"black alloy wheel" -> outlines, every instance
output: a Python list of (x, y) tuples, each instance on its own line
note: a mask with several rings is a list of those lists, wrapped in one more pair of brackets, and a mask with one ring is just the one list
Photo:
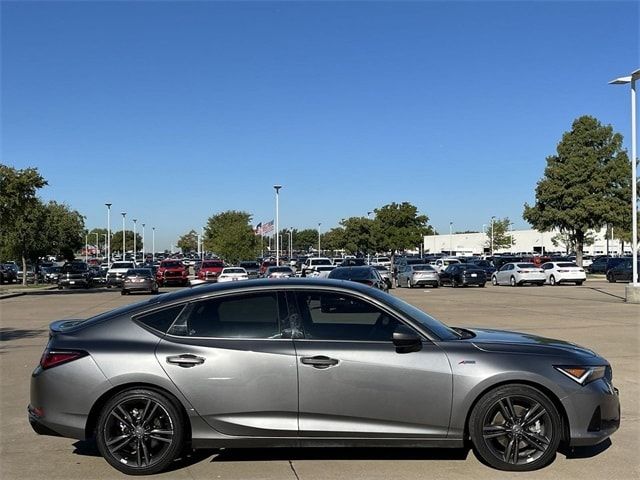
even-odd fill
[(512, 471), (528, 471), (544, 467), (553, 460), (561, 438), (561, 424), (560, 417), (553, 403), (541, 392), (533, 387), (522, 385), (505, 385), (487, 393), (478, 403), (474, 409), (470, 418), (469, 428), (472, 440), (478, 454), (484, 461), (495, 468)]
[(101, 454), (115, 468), (129, 475), (144, 475), (156, 473), (166, 468), (177, 456), (183, 448), (184, 429), (181, 415), (171, 401), (164, 396), (152, 390), (136, 389), (119, 393), (109, 401), (102, 410), (97, 427), (97, 443)]

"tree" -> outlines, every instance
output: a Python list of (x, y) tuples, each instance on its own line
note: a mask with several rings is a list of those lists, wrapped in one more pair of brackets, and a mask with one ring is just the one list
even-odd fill
[(41, 228), (40, 235), (45, 236), (44, 241), (47, 251), (46, 253), (63, 256), (66, 260), (73, 260), (74, 256), (74, 252), (81, 248), (84, 244), (84, 237), (85, 233), (84, 222), (84, 218), (79, 212), (72, 210), (66, 205), (52, 201), (44, 206), (45, 210), (45, 219), (43, 228)]
[(362, 254), (375, 253), (376, 248), (374, 234), (375, 225), (374, 220), (364, 217), (350, 217), (341, 221), (340, 224), (343, 228), (342, 248), (351, 254)]
[(629, 208), (631, 167), (626, 152), (622, 148), (622, 135), (613, 132), (612, 126), (604, 126), (595, 118), (588, 116), (581, 116), (573, 122), (571, 131), (565, 132), (557, 148), (557, 153), (548, 157), (543, 178), (538, 183), (536, 189), (536, 202), (532, 207), (525, 203), (523, 218), (540, 231), (548, 231), (554, 228), (569, 236), (571, 244), (575, 246), (578, 265), (582, 266), (582, 258), (587, 232), (593, 229), (599, 229), (607, 223), (615, 224), (630, 213)]
[[(111, 248), (112, 252), (119, 251), (123, 254), (128, 251), (133, 251), (134, 247), (134, 238), (132, 230), (125, 230), (125, 252), (122, 252), (122, 232), (123, 231), (119, 230), (113, 233), (111, 241)], [(136, 232), (136, 250), (141, 252), (143, 245), (141, 235)]]
[[(563, 246), (565, 249), (565, 253), (568, 254), (573, 251), (576, 251), (575, 239), (572, 236), (565, 233), (558, 233), (551, 238), (552, 244), (556, 247)], [(595, 236), (590, 232), (585, 235), (584, 244), (585, 246), (589, 246), (595, 244)]]
[(183, 235), (178, 239), (177, 243), (177, 247), (181, 248), (183, 253), (197, 251), (198, 249), (198, 235), (196, 231), (192, 229), (187, 233)]
[(509, 226), (511, 223), (509, 218), (506, 217), (502, 219), (493, 219), (488, 223), (488, 227), (486, 232), (487, 238), (485, 245), (490, 251), (510, 247), (516, 243), (512, 240), (512, 236), (509, 232)]
[(423, 243), (425, 235), (433, 234), (434, 230), (428, 223), (428, 217), (424, 215), (419, 215), (416, 207), (407, 201), (400, 204), (394, 202), (374, 210), (375, 218), (373, 224), (373, 241), (376, 251), (391, 251), (392, 263), (396, 252), (415, 247)]
[(328, 251), (332, 251), (341, 250), (345, 249), (345, 232), (344, 228), (339, 227), (335, 227), (322, 234), (321, 235), (321, 246), (323, 250)]
[(294, 250), (300, 251), (304, 251), (308, 252), (312, 248), (317, 248), (318, 238), (318, 229), (304, 229), (299, 231), (295, 230), (293, 234), (293, 240)]
[(235, 264), (242, 260), (253, 259), (257, 253), (258, 241), (251, 223), (251, 214), (241, 211), (229, 210), (217, 214), (210, 217), (205, 228), (205, 234), (204, 245), (206, 250), (214, 252), (229, 263)]

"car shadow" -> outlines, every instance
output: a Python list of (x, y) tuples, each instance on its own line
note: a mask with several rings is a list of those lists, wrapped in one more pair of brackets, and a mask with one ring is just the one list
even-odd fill
[(611, 440), (608, 437), (606, 440), (596, 445), (590, 446), (580, 447), (576, 447), (560, 446), (558, 452), (565, 456), (568, 459), (578, 459), (591, 458), (596, 456), (607, 450), (612, 444)]
[(15, 340), (27, 338), (31, 338), (40, 336), (47, 331), (43, 329), (17, 329), (5, 327), (1, 327), (0, 330), (0, 342), (10, 341)]

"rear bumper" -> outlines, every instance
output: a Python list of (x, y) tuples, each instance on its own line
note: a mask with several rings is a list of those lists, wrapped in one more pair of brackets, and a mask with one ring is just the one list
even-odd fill
[(478, 276), (480, 277), (463, 277), (462, 280), (462, 285), (476, 285), (485, 284), (487, 281), (486, 277), (482, 276)]
[(438, 279), (432, 279), (434, 278), (428, 279), (423, 278), (421, 279), (413, 279), (412, 281), (415, 286), (424, 285), (437, 286), (439, 283)]

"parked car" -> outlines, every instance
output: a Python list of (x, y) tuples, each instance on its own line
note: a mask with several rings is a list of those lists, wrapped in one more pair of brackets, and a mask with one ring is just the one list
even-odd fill
[(247, 272), (244, 268), (238, 267), (225, 267), (222, 271), (217, 280), (219, 282), (227, 282), (245, 280), (249, 280)]
[(269, 260), (265, 260), (261, 263), (260, 268), (259, 275), (263, 277), (265, 274), (267, 269), (272, 266), (277, 266), (275, 260), (273, 261)]
[(339, 268), (334, 265), (319, 265), (314, 267), (314, 268), (311, 272), (307, 274), (307, 277), (314, 278), (327, 278), (330, 272), (337, 268)]
[[(170, 259), (168, 260), (163, 260), (160, 265), (156, 273), (156, 281), (160, 287), (171, 284), (184, 286), (188, 285), (188, 268), (180, 260)], [(199, 271), (202, 272), (203, 268)]]
[(155, 474), (171, 466), (187, 445), (194, 448), (254, 447), (316, 445), (351, 446), (463, 447), (469, 440), (484, 464), (503, 470), (535, 470), (552, 463), (560, 442), (572, 447), (599, 444), (616, 432), (620, 424), (620, 402), (609, 362), (592, 351), (566, 341), (491, 329), (450, 327), (396, 297), (356, 283), (321, 280), (285, 279), (208, 285), (167, 294), (83, 320), (57, 320), (49, 326), (49, 340), (38, 365), (32, 373), (28, 417), (35, 433), (81, 439), (94, 437), (100, 453), (111, 466), (127, 474)]
[[(631, 282), (633, 274), (632, 269), (632, 257), (624, 261), (619, 263), (608, 271), (606, 275), (607, 280), (612, 283), (619, 282)], [(640, 272), (640, 263), (639, 261), (637, 271)], [(640, 274), (639, 272), (637, 280), (640, 280)]]
[(121, 289), (124, 277), (128, 270), (135, 268), (134, 262), (130, 261), (117, 261), (112, 263), (107, 272), (106, 280), (107, 288), (117, 287)]
[(259, 277), (260, 271), (260, 266), (258, 262), (254, 261), (242, 261), (239, 265), (240, 267), (245, 269), (250, 279), (254, 279)]
[(387, 266), (383, 265), (376, 265), (372, 267), (375, 268), (379, 273), (385, 282), (387, 283), (388, 289), (390, 289), (393, 287), (392, 276), (391, 272)]
[(333, 265), (331, 259), (324, 257), (308, 257), (305, 261), (302, 267), (301, 273), (303, 277), (315, 269), (316, 266), (323, 265)]
[(474, 285), (481, 287), (485, 287), (487, 279), (485, 271), (474, 264), (460, 263), (456, 264), (455, 263), (449, 265), (439, 273), (439, 285), (451, 285), (453, 288)]
[(327, 278), (338, 280), (346, 280), (363, 284), (387, 292), (388, 288), (387, 284), (376, 269), (370, 266), (356, 266), (352, 267), (337, 267), (330, 272)]
[(90, 288), (92, 284), (91, 272), (90, 274), (88, 266), (85, 262), (74, 261), (65, 263), (62, 267), (58, 279), (58, 289), (78, 287), (83, 288)]
[(448, 258), (444, 257), (446, 258), (440, 258), (435, 260), (430, 263), (438, 273), (439, 273), (446, 269), (449, 265), (454, 264), (459, 264), (462, 262), (456, 258)]
[(553, 286), (563, 283), (574, 283), (581, 286), (586, 279), (586, 274), (583, 268), (571, 262), (547, 262), (540, 267), (543, 271), (545, 275), (547, 283)]
[(197, 279), (209, 282), (215, 282), (218, 278), (224, 268), (224, 262), (221, 260), (215, 259), (217, 260), (207, 260), (203, 261), (197, 275)]
[(439, 274), (432, 265), (424, 264), (415, 264), (411, 265), (407, 265), (399, 266), (396, 281), (396, 286), (399, 287), (405, 286), (410, 288), (429, 285), (435, 288), (439, 287)]
[(5, 264), (0, 264), (0, 284), (11, 283), (17, 283), (18, 280), (17, 273), (14, 269), (9, 266)]
[(492, 285), (505, 285), (518, 286), (526, 284), (532, 284), (542, 286), (546, 281), (546, 277), (542, 269), (531, 263), (509, 263), (504, 265), (496, 272), (492, 276)]
[[(36, 267), (33, 265), (27, 265), (27, 274), (26, 272), (27, 283), (35, 283), (36, 280), (41, 281), (42, 279), (40, 273), (36, 274)], [(18, 266), (17, 273), (16, 271), (17, 279), (17, 283), (23, 283), (23, 273), (22, 266)]]
[(124, 277), (121, 293), (122, 295), (126, 295), (132, 292), (137, 292), (139, 291), (148, 292), (152, 294), (157, 294), (159, 291), (159, 286), (156, 278), (152, 270), (147, 268), (135, 268), (127, 271)]
[(365, 266), (366, 262), (365, 258), (360, 257), (346, 256), (338, 266), (343, 266), (341, 267), (350, 266)]
[(370, 265), (373, 266), (381, 265), (386, 267), (389, 268), (391, 267), (391, 261), (389, 257), (384, 256), (381, 256), (377, 257), (373, 257), (371, 260)]
[(266, 269), (264, 277), (271, 279), (286, 278), (290, 278), (296, 276), (295, 272), (292, 267), (286, 266), (271, 266)]
[(487, 279), (490, 279), (493, 274), (496, 270), (496, 269), (490, 261), (486, 260), (479, 259), (474, 259), (474, 260), (467, 262), (475, 265), (483, 270), (484, 270)]

